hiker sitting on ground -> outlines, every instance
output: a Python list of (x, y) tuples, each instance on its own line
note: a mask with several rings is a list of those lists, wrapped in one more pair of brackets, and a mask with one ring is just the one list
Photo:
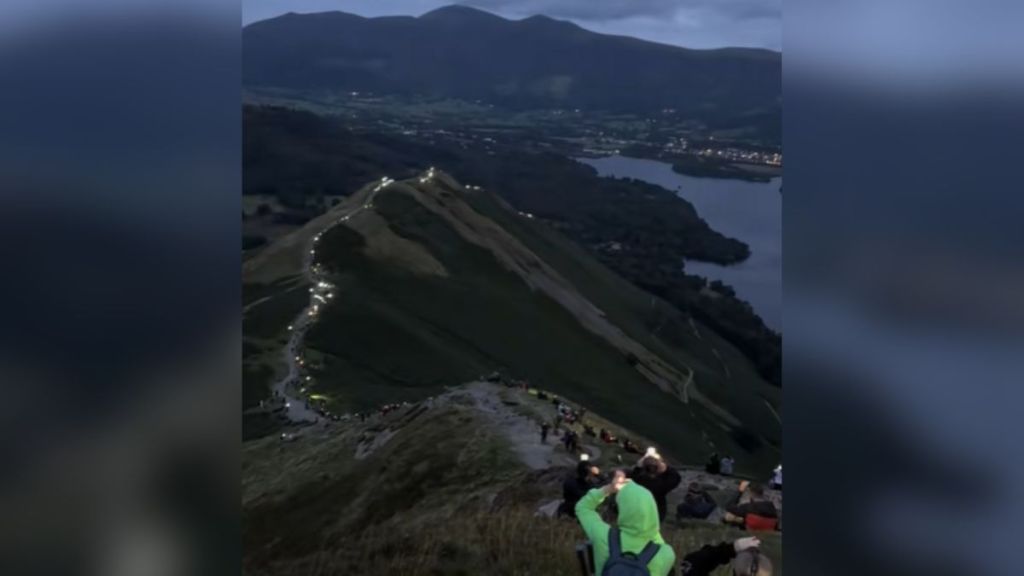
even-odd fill
[(725, 542), (715, 545), (706, 545), (694, 552), (687, 554), (681, 564), (681, 576), (707, 576), (720, 566), (731, 563), (732, 572), (733, 576), (772, 576), (772, 564), (770, 559), (760, 551), (760, 540), (755, 537), (744, 537), (732, 542)]
[(633, 481), (647, 488), (651, 493), (656, 503), (660, 522), (665, 520), (667, 510), (666, 498), (668, 493), (675, 489), (681, 482), (681, 475), (673, 468), (669, 467), (654, 448), (650, 448), (644, 456), (633, 469), (630, 475)]
[(677, 508), (677, 516), (680, 520), (687, 519), (707, 519), (717, 506), (717, 504), (707, 491), (695, 482), (691, 482), (683, 501)]
[(588, 461), (581, 461), (577, 465), (574, 473), (566, 478), (563, 483), (563, 500), (558, 510), (558, 515), (574, 517), (576, 504), (592, 489), (598, 485), (600, 477), (600, 469)]
[(583, 426), (585, 434), (592, 437), (596, 437), (597, 435), (593, 427), (589, 425), (584, 424)]
[[(675, 562), (675, 553), (660, 535), (656, 503), (647, 489), (629, 480), (622, 471), (616, 471), (611, 482), (603, 487), (590, 490), (575, 506), (575, 513), (587, 536), (594, 546), (595, 574), (606, 574), (606, 566), (611, 574), (620, 573), (612, 570), (620, 570), (625, 574), (648, 574), (652, 576), (665, 576), (670, 573)], [(608, 497), (615, 495), (618, 512), (617, 526), (613, 527), (603, 521), (597, 511), (598, 506)]]
[(723, 475), (732, 475), (735, 461), (732, 457), (726, 456), (721, 459), (720, 464), (720, 473)]
[(637, 454), (641, 454), (640, 448), (634, 443), (629, 439), (627, 438), (622, 441), (622, 448), (627, 452)]
[(617, 440), (615, 436), (610, 433), (607, 429), (602, 428), (600, 431), (600, 437), (603, 442), (608, 443), (615, 443)]
[(778, 519), (778, 513), (774, 504), (766, 497), (762, 486), (744, 481), (740, 483), (739, 496), (735, 504), (727, 507), (722, 522), (742, 526), (747, 526), (748, 516), (752, 515), (768, 519)]

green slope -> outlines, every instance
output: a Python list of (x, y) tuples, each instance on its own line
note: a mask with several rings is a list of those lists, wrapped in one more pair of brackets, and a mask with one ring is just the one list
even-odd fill
[[(761, 380), (740, 353), (697, 324), (698, 338), (688, 318), (622, 280), (574, 245), (540, 223), (521, 217), (488, 192), (471, 192), (439, 179), (437, 184), (422, 185), (413, 180), (378, 194), (372, 216), (384, 220), (393, 235), (418, 246), (444, 269), (444, 275), (425, 274), (391, 260), (369, 255), (367, 243), (381, 240), (360, 216), (350, 226), (334, 226), (319, 242), (317, 260), (327, 268), (338, 295), (305, 338), (314, 381), (308, 392), (325, 395), (333, 412), (365, 410), (394, 400), (415, 400), (498, 369), (569, 397), (658, 442), (682, 462), (700, 462), (712, 449), (736, 454), (741, 471), (764, 472), (779, 461), (780, 426), (765, 404), (765, 398), (779, 410), (779, 390)], [(488, 240), (497, 233), (483, 229), (493, 223), (553, 269), (624, 334), (681, 373), (695, 373), (688, 405), (645, 378), (621, 349), (585, 327), (577, 316), (543, 290), (532, 289), (518, 273), (510, 271), (490, 250), (468, 240), (448, 219), (425, 205), (423, 198), (467, 211)], [(247, 313), (247, 326), (260, 327), (258, 340), (245, 333), (255, 358), (272, 359), (274, 337), (267, 334), (267, 323), (279, 323), (277, 342), (283, 343), (287, 317), (263, 318), (281, 308), (268, 302)], [(732, 368), (726, 379), (713, 347)]]

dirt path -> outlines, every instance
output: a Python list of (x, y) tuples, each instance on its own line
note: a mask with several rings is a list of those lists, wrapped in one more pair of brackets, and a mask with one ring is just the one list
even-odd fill
[[(540, 430), (536, 422), (532, 419), (517, 413), (503, 403), (496, 385), (480, 382), (476, 382), (466, 386), (465, 391), (473, 401), (476, 409), (492, 421), (503, 435), (507, 438), (526, 465), (533, 469), (544, 469), (554, 466), (571, 466), (577, 461), (562, 449), (556, 437), (549, 436), (547, 443), (541, 443)], [(587, 445), (589, 453), (597, 448)], [(600, 455), (599, 451), (595, 457)]]
[(696, 325), (692, 316), (691, 315), (688, 319), (691, 327), (695, 335), (699, 340), (704, 340), (698, 329)]
[(781, 426), (782, 420), (778, 413), (773, 407), (768, 400), (763, 400), (765, 404), (769, 410), (779, 423)]
[(270, 300), (273, 296), (267, 296), (260, 298), (243, 307), (243, 314), (247, 313), (251, 309), (261, 304)]
[(303, 382), (310, 380), (310, 376), (302, 376), (304, 361), (302, 357), (303, 341), (306, 332), (319, 316), (320, 307), (325, 306), (333, 296), (333, 287), (328, 284), (322, 276), (318, 266), (314, 264), (316, 243), (323, 234), (335, 226), (343, 223), (364, 210), (372, 208), (372, 202), (379, 191), (391, 184), (393, 180), (385, 178), (372, 191), (364, 203), (347, 212), (340, 213), (338, 217), (312, 237), (307, 250), (303, 251), (303, 274), (311, 285), (309, 303), (295, 318), (289, 328), (291, 333), (289, 339), (281, 353), (287, 369), (285, 375), (273, 385), (274, 393), (284, 399), (286, 416), (293, 422), (320, 422), (320, 415), (310, 407), (306, 400), (297, 394), (295, 388), (300, 387)]

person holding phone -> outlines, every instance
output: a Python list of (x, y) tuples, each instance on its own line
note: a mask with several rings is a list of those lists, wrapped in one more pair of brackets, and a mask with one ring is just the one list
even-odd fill
[(654, 498), (658, 510), (659, 520), (663, 522), (667, 514), (667, 495), (681, 484), (681, 477), (678, 471), (668, 465), (654, 447), (649, 447), (642, 458), (638, 461), (629, 476), (637, 483), (649, 490)]

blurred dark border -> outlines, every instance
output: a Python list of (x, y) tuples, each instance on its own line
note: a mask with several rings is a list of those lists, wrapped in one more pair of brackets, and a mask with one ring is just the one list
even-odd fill
[(787, 159), (784, 215), (785, 265), (784, 371), (787, 484), (785, 557), (788, 574), (870, 575), (1017, 574), (1024, 473), (1018, 442), (1024, 435), (1020, 410), (1024, 403), (1024, 198), (1020, 175), (1024, 121), (1019, 66), (1010, 64), (1007, 55), (1020, 46), (1002, 20), (1021, 13), (1015, 6), (952, 1), (925, 4), (857, 2), (813, 3), (800, 0), (785, 5), (784, 144)]
[(66, 3), (24, 5), (25, 23), (18, 22), (19, 6), (6, 5), (0, 53), (0, 252), (4, 270), (0, 290), (0, 378), (4, 392), (0, 420), (0, 505), (4, 518), (0, 549), (0, 571), (6, 574), (148, 574), (158, 568), (168, 573), (225, 574), (240, 573), (238, 468), (240, 439), (240, 63), (239, 10), (195, 4), (128, 3), (113, 6)]

